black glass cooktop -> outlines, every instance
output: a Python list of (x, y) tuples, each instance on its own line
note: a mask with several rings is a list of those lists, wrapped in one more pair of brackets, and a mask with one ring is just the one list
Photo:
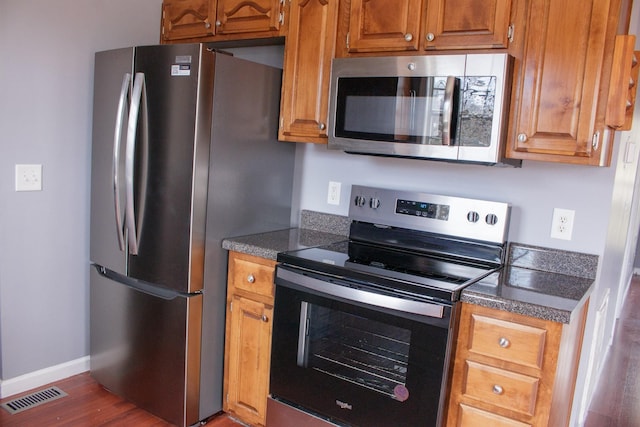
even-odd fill
[(361, 286), (379, 288), (385, 292), (414, 298), (456, 301), (463, 288), (489, 275), (500, 268), (499, 264), (483, 264), (441, 257), (434, 255), (352, 241), (345, 241), (326, 246), (310, 248), (280, 253), (277, 260), (284, 265), (304, 270), (311, 275), (325, 275), (336, 279), (356, 282)]

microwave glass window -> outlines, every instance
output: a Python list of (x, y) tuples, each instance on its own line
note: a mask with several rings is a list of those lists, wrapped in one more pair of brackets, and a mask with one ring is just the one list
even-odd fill
[(336, 136), (340, 137), (421, 144), (442, 145), (442, 129), (444, 98), (447, 77), (374, 77), (360, 78), (338, 78), (338, 94), (336, 110)]
[(460, 110), (459, 124), (459, 128), (458, 132), (459, 138), (458, 144), (462, 146), (473, 146), (486, 147), (490, 146), (493, 121), (496, 87), (497, 80), (495, 76), (473, 76), (464, 78), (462, 86), (462, 98)]
[(407, 379), (411, 331), (400, 327), (383, 323), (327, 307), (302, 301), (307, 315), (307, 336), (299, 342), (299, 353), (304, 353), (304, 361), (300, 361), (306, 368), (313, 369), (343, 380), (382, 394), (392, 399), (402, 401)]

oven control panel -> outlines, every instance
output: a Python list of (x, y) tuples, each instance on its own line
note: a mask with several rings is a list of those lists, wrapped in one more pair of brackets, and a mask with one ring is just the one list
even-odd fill
[(354, 185), (351, 191), (351, 203), (348, 216), (351, 220), (367, 222), (385, 226), (390, 226), (429, 232), (451, 236), (497, 243), (506, 243), (510, 217), (510, 207), (508, 203), (425, 193), (396, 190)]

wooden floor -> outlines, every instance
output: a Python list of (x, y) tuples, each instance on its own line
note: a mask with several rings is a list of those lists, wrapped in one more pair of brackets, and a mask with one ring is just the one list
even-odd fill
[[(640, 309), (640, 278), (634, 276), (614, 337), (613, 345), (605, 362), (604, 375), (599, 382), (584, 427), (640, 427)], [(13, 415), (0, 408), (0, 427), (62, 427), (96, 427), (100, 426), (171, 427), (168, 423), (144, 411), (106, 391), (91, 378), (88, 372), (54, 383), (69, 396), (30, 409)], [(208, 422), (207, 427), (237, 427), (242, 426), (222, 414)], [(3, 403), (21, 396), (17, 395), (0, 401)]]
[(639, 276), (634, 276), (618, 322), (611, 347), (603, 368), (603, 374), (598, 383), (597, 388), (592, 400), (584, 427), (640, 427), (640, 309), (640, 280)]
[[(92, 379), (88, 373), (83, 373), (52, 384), (58, 387), (69, 395), (64, 397), (12, 415), (3, 408), (0, 408), (0, 427), (100, 427), (104, 426), (119, 427), (173, 427), (173, 425), (142, 410), (114, 395), (104, 389)], [(240, 427), (242, 426), (223, 415), (214, 418), (207, 423), (207, 427)], [(1, 403), (18, 398), (29, 392), (3, 399)]]

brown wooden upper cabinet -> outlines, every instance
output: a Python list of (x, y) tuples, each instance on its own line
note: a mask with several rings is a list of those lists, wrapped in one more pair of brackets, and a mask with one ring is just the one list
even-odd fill
[(279, 134), (279, 139), (283, 141), (321, 143), (327, 143), (327, 124), (331, 63), (335, 52), (338, 15), (338, 0), (291, 0), (289, 25), (284, 52), (283, 81)]
[(426, 13), (423, 40), (426, 49), (456, 49), (479, 48), (507, 48), (514, 35), (516, 29), (511, 20), (511, 0), (426, 0)]
[(162, 22), (161, 35), (162, 41), (180, 40), (184, 39), (208, 37), (214, 35), (215, 11), (216, 0), (172, 0), (163, 2), (162, 11)]
[(253, 38), (279, 37), (284, 26), (285, 0), (165, 0), (163, 4), (162, 19), (162, 42), (166, 42), (234, 40)]
[(525, 46), (522, 59), (515, 62), (514, 84), (510, 122), (506, 153), (509, 158), (540, 160), (567, 163), (609, 166), (610, 160), (613, 131), (604, 124), (614, 44), (620, 10), (620, 0), (530, 0)]
[(348, 20), (341, 20), (348, 28), (340, 32), (344, 34), (344, 48), (338, 51), (343, 55), (370, 52), (397, 52), (408, 51), (495, 48), (508, 48), (515, 28), (512, 24), (511, 8), (512, 0), (347, 0), (348, 8), (344, 8), (349, 15)]

